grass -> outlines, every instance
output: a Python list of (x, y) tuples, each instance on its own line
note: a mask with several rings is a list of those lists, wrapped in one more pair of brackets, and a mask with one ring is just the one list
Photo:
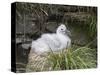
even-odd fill
[(97, 66), (96, 51), (96, 49), (92, 49), (88, 47), (83, 46), (85, 47), (79, 47), (75, 49), (75, 47), (74, 49), (75, 45), (74, 47), (66, 50), (60, 51), (62, 52), (56, 53), (50, 52), (48, 58), (47, 58), (49, 63), (51, 63), (52, 69), (53, 70), (59, 70), (74, 69), (79, 69), (92, 68), (96, 68)]
[(85, 26), (85, 28), (88, 34), (89, 38), (93, 38), (92, 39), (97, 36), (97, 17), (95, 16), (91, 16), (87, 19), (86, 23), (88, 24)]

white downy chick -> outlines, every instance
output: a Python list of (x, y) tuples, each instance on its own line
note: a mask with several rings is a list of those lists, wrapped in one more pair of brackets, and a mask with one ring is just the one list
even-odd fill
[(71, 45), (71, 40), (69, 36), (68, 36), (70, 32), (71, 31), (67, 30), (66, 26), (63, 24), (62, 24), (57, 28), (56, 33), (48, 34), (50, 33), (44, 34), (38, 39), (34, 41), (32, 41), (32, 43), (31, 50), (35, 52), (41, 54), (39, 53), (48, 52), (51, 50), (54, 51), (59, 51), (70, 47)]

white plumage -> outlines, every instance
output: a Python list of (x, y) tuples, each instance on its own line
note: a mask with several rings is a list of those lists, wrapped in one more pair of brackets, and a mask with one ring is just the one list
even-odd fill
[(67, 30), (65, 25), (63, 24), (62, 24), (57, 28), (56, 33), (48, 34), (50, 33), (46, 34), (43, 34), (41, 37), (34, 41), (32, 41), (31, 51), (33, 51), (37, 53), (49, 52), (50, 50), (55, 51), (59, 51), (63, 49), (69, 48), (71, 44), (71, 40), (68, 35), (68, 34), (71, 32)]

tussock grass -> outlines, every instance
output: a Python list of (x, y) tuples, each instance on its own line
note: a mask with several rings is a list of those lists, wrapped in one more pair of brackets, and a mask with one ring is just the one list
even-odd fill
[(79, 69), (92, 68), (96, 68), (97, 64), (96, 53), (96, 49), (92, 49), (88, 47), (79, 47), (74, 50), (74, 48), (67, 49), (55, 54), (56, 53), (51, 53), (53, 52), (49, 53), (48, 59), (49, 63), (53, 64), (52, 65), (52, 70), (59, 70), (74, 69)]

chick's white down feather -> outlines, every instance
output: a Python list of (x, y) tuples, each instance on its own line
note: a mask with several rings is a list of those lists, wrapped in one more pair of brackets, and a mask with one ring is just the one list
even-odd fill
[(56, 33), (49, 34), (48, 32), (48, 34), (44, 34), (39, 38), (37, 40), (33, 41), (32, 42), (31, 50), (37, 53), (48, 52), (51, 50), (54, 51), (59, 51), (70, 47), (71, 43), (71, 40), (67, 34), (70, 32), (67, 30), (65, 25), (63, 24), (62, 24), (57, 28)]

